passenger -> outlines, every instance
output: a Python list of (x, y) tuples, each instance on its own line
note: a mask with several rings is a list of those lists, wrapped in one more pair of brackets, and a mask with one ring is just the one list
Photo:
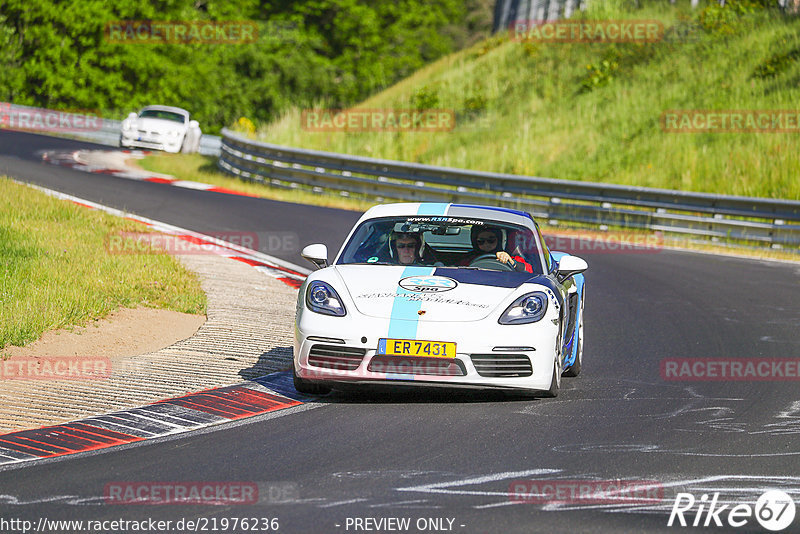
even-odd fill
[(469, 256), (458, 264), (462, 266), (467, 266), (479, 256), (487, 254), (495, 254), (497, 260), (513, 267), (515, 271), (533, 273), (532, 266), (526, 262), (522, 256), (516, 255), (512, 257), (509, 253), (503, 250), (503, 230), (494, 226), (473, 225), (471, 231), (471, 238), (473, 249)]

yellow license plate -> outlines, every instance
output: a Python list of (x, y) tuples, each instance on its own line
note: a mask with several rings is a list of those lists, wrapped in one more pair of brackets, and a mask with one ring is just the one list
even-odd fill
[(398, 356), (428, 357), (437, 358), (455, 358), (456, 354), (456, 342), (446, 342), (419, 340), (393, 339), (382, 339), (379, 340), (377, 353), (381, 355)]

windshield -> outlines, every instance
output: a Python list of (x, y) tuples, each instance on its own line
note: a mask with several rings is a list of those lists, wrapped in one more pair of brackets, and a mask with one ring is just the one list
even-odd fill
[[(336, 264), (403, 264), (496, 270), (508, 270), (498, 261), (493, 260), (499, 251), (504, 251), (517, 261), (522, 261), (530, 265), (534, 274), (542, 274), (538, 241), (530, 228), (491, 220), (442, 217), (411, 216), (374, 219), (363, 222), (352, 235)], [(412, 261), (400, 261), (406, 247), (414, 251)]]
[(152, 118), (172, 121), (182, 123), (184, 123), (186, 118), (185, 115), (178, 113), (169, 111), (157, 110), (147, 109), (149, 110), (144, 110), (139, 114), (139, 118)]

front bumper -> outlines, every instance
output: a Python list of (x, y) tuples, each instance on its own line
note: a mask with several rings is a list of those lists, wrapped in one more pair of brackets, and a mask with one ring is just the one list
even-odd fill
[(162, 136), (156, 138), (142, 137), (135, 131), (129, 133), (123, 131), (120, 139), (120, 143), (123, 147), (132, 148), (142, 148), (158, 150), (173, 153), (178, 153), (181, 148), (183, 137), (173, 138), (169, 138)]
[(455, 341), (457, 346), (455, 360), (435, 358), (401, 357), (388, 357), (377, 354), (378, 339), (387, 337), (387, 320), (360, 316), (357, 320), (352, 317), (327, 317), (305, 310), (298, 318), (295, 333), (294, 360), (296, 374), (304, 380), (331, 384), (383, 384), (487, 388), (533, 391), (547, 390), (550, 386), (556, 354), (558, 326), (548, 319), (526, 325), (499, 325), (495, 321), (419, 323), (416, 340)]

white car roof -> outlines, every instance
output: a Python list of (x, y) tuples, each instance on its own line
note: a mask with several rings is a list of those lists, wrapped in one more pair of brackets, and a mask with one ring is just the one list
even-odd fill
[(362, 215), (359, 223), (369, 219), (384, 217), (426, 215), (438, 215), (452, 217), (486, 219), (525, 226), (533, 227), (533, 219), (528, 213), (508, 208), (476, 205), (445, 203), (394, 203), (374, 206)]
[(153, 105), (149, 105), (151, 106), (146, 106), (142, 108), (139, 112), (140, 115), (142, 111), (148, 110), (163, 111), (178, 113), (182, 114), (188, 117), (191, 114), (186, 110), (181, 108), (169, 106)]

